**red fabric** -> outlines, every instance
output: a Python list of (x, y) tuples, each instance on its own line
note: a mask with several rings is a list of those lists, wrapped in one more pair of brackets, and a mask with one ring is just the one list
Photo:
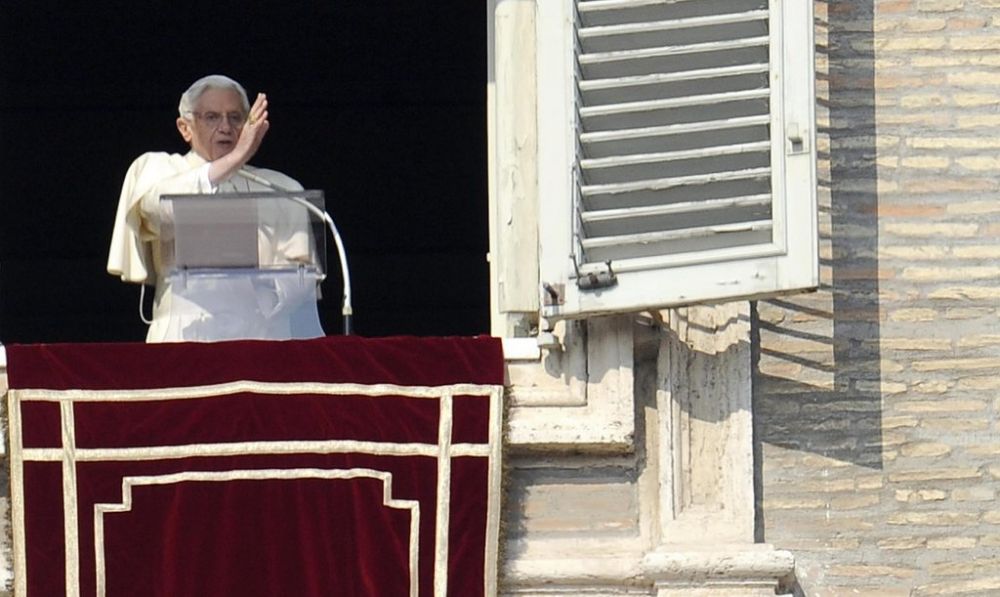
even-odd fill
[[(307, 341), (144, 345), (140, 344), (8, 346), (11, 407), (21, 422), (21, 437), (12, 437), (12, 457), (23, 463), (23, 475), (11, 482), (23, 492), (27, 596), (54, 597), (66, 594), (66, 549), (63, 461), (75, 469), (76, 525), (80, 596), (96, 596), (102, 568), (107, 597), (129, 596), (410, 595), (410, 557), (416, 553), (419, 596), (434, 595), (439, 502), (446, 507), (447, 595), (483, 596), (492, 560), (497, 502), (498, 447), (489, 443), (501, 425), (490, 402), (498, 400), (504, 372), (499, 342), (491, 338), (386, 339), (328, 338)], [(72, 403), (73, 447), (63, 451), (59, 401)], [(444, 459), (450, 483), (446, 495), (439, 495), (439, 450), (467, 450)], [(420, 511), (415, 553), (410, 542), (410, 523), (416, 510)], [(160, 388), (196, 388), (181, 396), (154, 394)], [(245, 381), (263, 384), (234, 391), (218, 385)], [(447, 402), (442, 389), (458, 384), (457, 395)], [(305, 382), (325, 384), (305, 392), (293, 385)]]
[(430, 386), (458, 383), (490, 384), (503, 383), (502, 349), (497, 338), (422, 338), (402, 337), (369, 339), (352, 336), (336, 336), (313, 340), (265, 341), (240, 341), (213, 343), (12, 345), (7, 347), (9, 380), (12, 387), (62, 389), (122, 389), (204, 385), (240, 380), (377, 384), (382, 383)]
[(354, 396), (336, 397), (310, 395), (263, 395), (240, 393), (232, 396), (217, 396), (201, 399), (124, 403), (77, 403), (75, 409), (77, 447), (84, 448), (236, 442), (252, 438), (257, 441), (321, 440), (331, 438), (365, 441), (379, 441), (386, 437), (397, 441), (437, 443), (438, 404), (419, 398)]

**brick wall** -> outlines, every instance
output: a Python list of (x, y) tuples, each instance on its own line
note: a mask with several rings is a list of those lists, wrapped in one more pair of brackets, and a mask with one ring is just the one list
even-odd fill
[(816, 3), (819, 122), (822, 288), (816, 294), (758, 303), (755, 316), (760, 343), (755, 359), (754, 395), (756, 446), (762, 464), (758, 490), (759, 538), (796, 553), (798, 589), (803, 595), (999, 595), (1000, 587), (1000, 422), (1000, 0), (850, 0)]

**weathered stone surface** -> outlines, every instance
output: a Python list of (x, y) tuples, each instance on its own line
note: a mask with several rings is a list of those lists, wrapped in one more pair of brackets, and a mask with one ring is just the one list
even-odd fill
[[(809, 299), (824, 306), (825, 329), (810, 320), (796, 320), (791, 307), (770, 316), (769, 335), (762, 335), (754, 381), (756, 426), (760, 440), (763, 536), (778, 546), (794, 546), (800, 594), (819, 597), (849, 595), (992, 595), (1000, 592), (994, 558), (1000, 545), (1000, 517), (994, 501), (1000, 493), (1000, 422), (1000, 203), (994, 195), (1000, 188), (1000, 118), (997, 114), (997, 70), (1000, 65), (999, 0), (849, 0), (816, 8), (825, 51), (820, 63), (831, 75), (827, 85), (817, 87), (828, 128), (829, 168), (822, 174), (829, 189), (829, 219), (820, 225), (831, 246), (823, 260), (825, 286)], [(806, 358), (781, 358), (770, 339), (779, 336), (829, 343), (833, 355), (810, 351), (808, 367), (825, 372), (832, 384), (811, 386), (805, 382)], [(764, 372), (786, 363), (798, 365), (779, 381)], [(831, 538), (857, 539), (858, 548), (835, 548)], [(986, 562), (979, 569), (962, 562)]]

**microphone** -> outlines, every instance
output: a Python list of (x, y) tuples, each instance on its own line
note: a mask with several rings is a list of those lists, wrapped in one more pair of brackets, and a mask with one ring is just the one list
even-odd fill
[[(341, 268), (343, 284), (343, 292), (342, 313), (344, 325), (344, 335), (352, 335), (352, 322), (353, 310), (351, 302), (351, 286), (346, 251), (339, 232), (332, 218), (326, 211), (322, 210), (303, 198), (289, 195), (286, 198), (302, 206), (325, 222), (333, 237), (338, 250), (338, 254)], [(241, 167), (236, 173), (245, 178), (279, 192), (288, 194), (296, 192), (272, 182)]]

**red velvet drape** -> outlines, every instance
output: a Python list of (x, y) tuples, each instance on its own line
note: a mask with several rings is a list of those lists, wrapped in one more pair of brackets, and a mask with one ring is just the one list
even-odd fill
[(447, 586), (447, 594), (465, 597), (487, 594), (495, 563), (502, 355), (498, 340), (487, 338), (335, 338), (304, 341), (141, 345), (131, 344), (8, 346), (11, 419), (11, 453), (15, 524), (23, 525), (23, 567), (18, 583), (31, 597), (61, 596), (77, 574), (81, 596), (225, 596), (434, 595), (435, 582)]

